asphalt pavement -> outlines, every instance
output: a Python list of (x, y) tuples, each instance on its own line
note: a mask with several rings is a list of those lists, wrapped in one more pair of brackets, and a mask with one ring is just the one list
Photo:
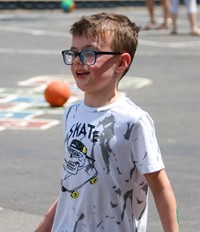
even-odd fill
[[(61, 120), (64, 108), (50, 108), (43, 98), (43, 91), (48, 82), (53, 79), (66, 79), (72, 89), (72, 95), (71, 102), (81, 98), (82, 94), (75, 87), (69, 69), (63, 64), (60, 51), (70, 47), (70, 36), (68, 32), (70, 25), (84, 14), (90, 14), (96, 12), (108, 12), (112, 11), (126, 15), (142, 27), (149, 20), (146, 7), (119, 7), (121, 8), (91, 9), (78, 9), (69, 13), (65, 13), (60, 10), (28, 11), (23, 10), (1, 11), (0, 18), (0, 149), (0, 232), (32, 232), (57, 196), (59, 190), (60, 180), (59, 180), (63, 156), (63, 140)], [(181, 232), (198, 232), (200, 227), (200, 167), (200, 37), (191, 36), (185, 7), (180, 5), (178, 23), (178, 35), (172, 36), (169, 30), (154, 30), (148, 31), (140, 30), (139, 46), (134, 63), (119, 88), (137, 104), (150, 113), (155, 122), (158, 140), (160, 145), (167, 171), (176, 195), (179, 213)], [(160, 222), (151, 195), (150, 196), (148, 232), (158, 232), (162, 231)], [(156, 10), (158, 25), (162, 20), (162, 9), (157, 5)]]

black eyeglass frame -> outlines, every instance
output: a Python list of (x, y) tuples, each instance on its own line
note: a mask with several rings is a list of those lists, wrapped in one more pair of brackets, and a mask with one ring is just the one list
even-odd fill
[[(68, 64), (66, 61), (66, 55), (65, 57), (66, 52), (70, 52), (74, 53), (75, 56), (74, 57), (75, 59), (78, 55), (80, 59), (83, 64), (88, 66), (93, 65), (96, 63), (97, 55), (120, 55), (124, 53), (118, 52), (113, 52), (103, 51), (87, 50), (83, 50), (79, 52), (71, 50), (63, 50), (62, 53), (63, 60), (66, 65), (73, 65), (73, 61), (71, 64)], [(88, 64), (84, 62), (84, 58), (82, 54), (85, 52), (93, 52), (94, 54), (94, 62), (90, 64)]]

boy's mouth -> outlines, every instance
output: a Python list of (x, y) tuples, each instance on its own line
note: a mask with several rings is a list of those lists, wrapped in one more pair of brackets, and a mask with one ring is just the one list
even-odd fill
[(77, 71), (77, 73), (76, 71), (77, 77), (82, 78), (86, 77), (88, 74), (89, 76), (89, 72), (85, 71)]

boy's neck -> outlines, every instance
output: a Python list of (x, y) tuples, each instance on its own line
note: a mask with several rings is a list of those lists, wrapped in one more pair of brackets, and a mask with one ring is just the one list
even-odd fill
[(85, 105), (92, 107), (95, 107), (96, 108), (105, 106), (111, 104), (119, 99), (121, 95), (119, 92), (114, 92), (116, 93), (110, 94), (107, 96), (103, 95), (97, 96), (97, 94), (93, 95), (92, 93), (85, 93), (84, 101)]

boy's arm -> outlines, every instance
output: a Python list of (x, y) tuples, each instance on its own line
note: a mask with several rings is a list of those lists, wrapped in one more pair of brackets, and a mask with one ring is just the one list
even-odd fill
[(36, 232), (50, 232), (52, 228), (53, 223), (56, 210), (57, 204), (58, 199), (56, 199), (56, 200), (52, 205), (45, 216), (37, 227), (35, 231)]
[(164, 232), (178, 232), (179, 228), (177, 216), (177, 209), (175, 197), (173, 191), (166, 173), (164, 169), (153, 173), (145, 174), (145, 177), (149, 185), (153, 195), (158, 212), (160, 217)]

